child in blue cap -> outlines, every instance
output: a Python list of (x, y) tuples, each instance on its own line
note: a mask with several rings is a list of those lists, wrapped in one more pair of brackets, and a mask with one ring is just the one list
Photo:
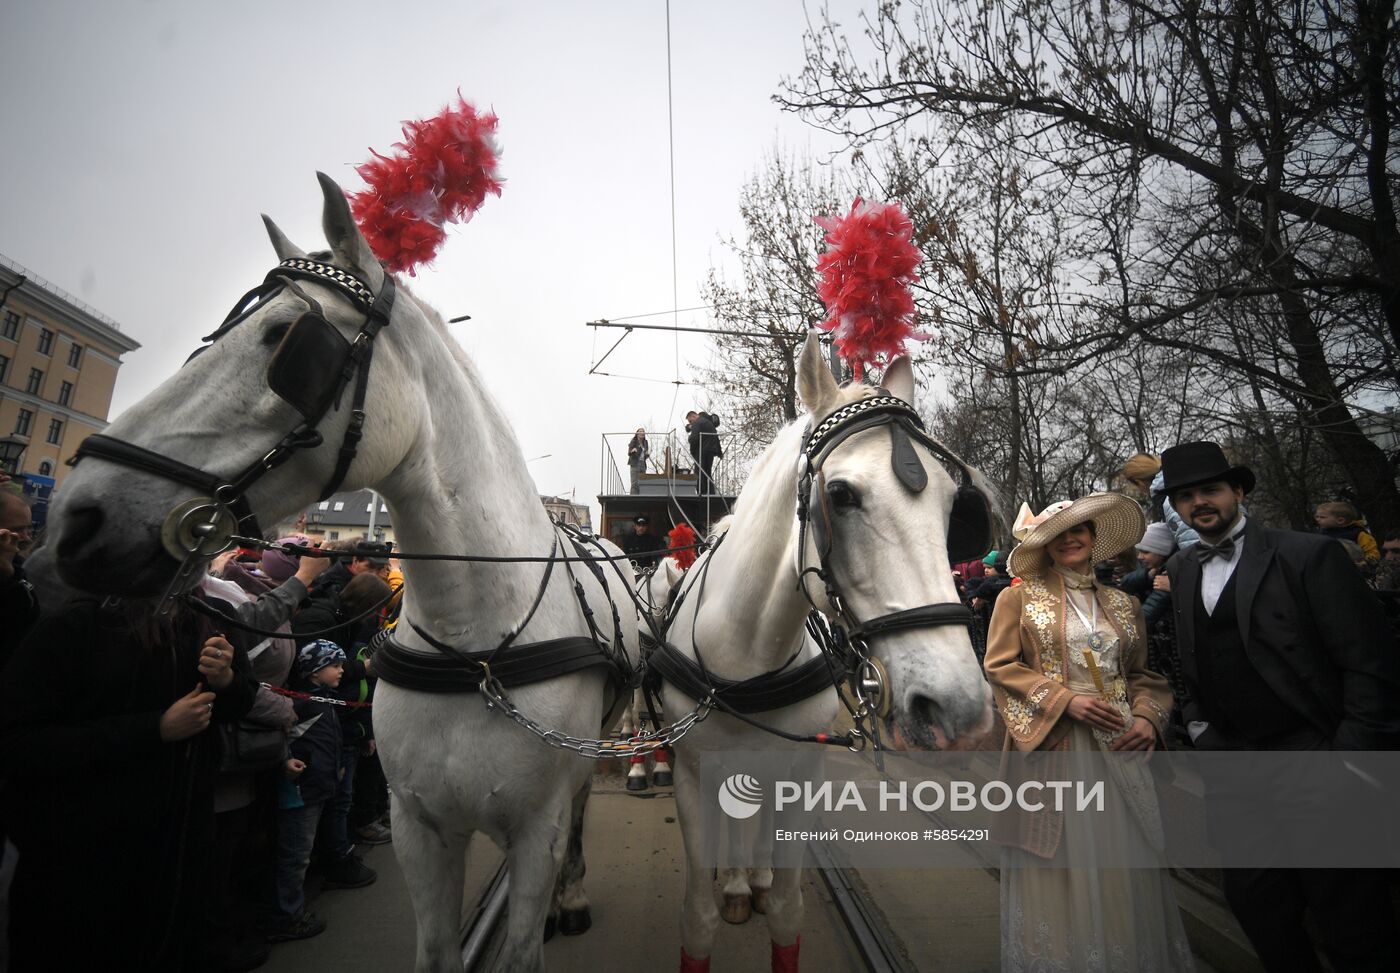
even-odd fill
[(268, 936), (270, 942), (306, 939), (325, 930), (326, 921), (305, 910), (304, 879), (323, 806), (335, 793), (340, 771), (341, 729), (331, 701), (343, 674), (346, 655), (337, 644), (321, 638), (300, 648), (293, 667), (293, 688), (310, 696), (293, 700), (297, 721), (290, 746), (291, 758), (279, 801), (275, 909)]

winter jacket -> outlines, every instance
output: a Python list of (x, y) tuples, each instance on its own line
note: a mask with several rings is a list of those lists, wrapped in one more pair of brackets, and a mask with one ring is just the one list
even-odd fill
[(699, 460), (704, 456), (721, 457), (723, 454), (717, 430), (721, 422), (718, 418), (702, 412), (697, 415), (696, 419), (687, 425), (689, 448), (692, 456)]
[(1171, 527), (1176, 539), (1177, 549), (1181, 550), (1199, 541), (1199, 535), (1195, 530), (1187, 525), (1174, 508), (1164, 489), (1164, 474), (1158, 471), (1151, 484), (1151, 501), (1152, 511), (1149, 520), (1153, 522), (1165, 522)]
[(335, 697), (335, 690), (306, 683), (297, 686), (298, 691), (311, 694), (312, 699), (296, 699), (294, 703), (298, 728), (313, 720), (299, 736), (291, 742), (290, 749), (292, 756), (305, 762), (306, 768), (294, 782), (304, 803), (310, 805), (330, 799), (336, 791), (341, 767), (340, 754), (342, 743), (341, 725), (336, 710), (341, 709), (326, 700)]
[[(143, 640), (134, 633), (133, 613), (122, 606), (84, 598), (45, 615), (31, 629), (0, 678), (0, 798), (9, 834), (21, 853), (10, 899), (11, 969), (104, 969), (118, 957), (123, 968), (158, 971), (190, 968), (190, 934), (204, 904), (217, 890), (205, 888), (213, 849), (213, 799), (220, 755), (218, 735), (212, 728), (179, 742), (162, 741), (159, 726), (164, 711), (202, 681), (196, 660), (215, 623), (181, 606), (162, 620), (147, 615), (136, 622), (159, 632)], [(247, 713), (254, 699), (245, 640), (233, 631), (225, 633), (235, 648), (232, 684), (214, 697), (212, 721), (231, 722)], [(75, 935), (74, 916), (82, 916), (81, 935)], [(221, 612), (233, 607), (205, 599)]]
[(39, 602), (35, 590), (26, 577), (22, 566), (23, 558), (15, 557), (13, 564), (13, 573), (8, 579), (0, 580), (0, 628), (0, 670), (1, 672), (30, 626), (38, 619), (40, 612)]
[(1366, 522), (1362, 520), (1356, 520), (1344, 526), (1329, 528), (1319, 528), (1319, 534), (1341, 540), (1349, 540), (1355, 543), (1360, 547), (1367, 562), (1373, 566), (1380, 561), (1380, 552), (1375, 538), (1366, 528)]
[(1170, 592), (1155, 590), (1153, 586), (1153, 578), (1146, 567), (1141, 567), (1124, 577), (1117, 587), (1140, 601), (1145, 619), (1150, 630), (1172, 611)]

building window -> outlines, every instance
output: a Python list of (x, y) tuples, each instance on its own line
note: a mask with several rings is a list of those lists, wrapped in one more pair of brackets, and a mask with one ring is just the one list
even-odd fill
[(33, 412), (25, 409), (20, 409), (18, 413), (14, 435), (28, 436), (33, 417)]
[(319, 510), (327, 510), (329, 507), (329, 501), (321, 501), (319, 504)]
[(26, 392), (30, 394), (39, 394), (43, 379), (43, 371), (37, 368), (31, 368), (26, 388)]
[(50, 424), (46, 440), (48, 443), (56, 445), (60, 443), (63, 426), (63, 422), (57, 419), (53, 419)]
[(3, 337), (12, 340), (17, 340), (18, 331), (21, 319), (19, 314), (13, 311), (6, 311), (4, 316), (3, 329), (0, 333)]
[(38, 352), (45, 355), (51, 355), (54, 336), (54, 332), (46, 328), (41, 328), (38, 343)]
[(366, 513), (373, 513), (373, 504), (372, 502), (366, 505)]
[(74, 384), (66, 382), (62, 382), (60, 392), (58, 398), (58, 403), (65, 406), (69, 406)]
[(83, 350), (83, 346), (75, 343), (70, 348), (68, 360), (68, 366), (76, 369), (80, 367), (81, 358)]
[(54, 466), (53, 462), (49, 460), (45, 460), (39, 465), (38, 475), (43, 476), (51, 476), (53, 472)]
[(11, 359), (7, 356), (0, 355), (0, 383), (4, 382), (8, 375), (8, 369)]
[(345, 505), (343, 501), (335, 501), (333, 509), (338, 512), (343, 510)]
[(328, 532), (327, 538), (332, 541), (340, 539), (340, 532), (333, 530)]

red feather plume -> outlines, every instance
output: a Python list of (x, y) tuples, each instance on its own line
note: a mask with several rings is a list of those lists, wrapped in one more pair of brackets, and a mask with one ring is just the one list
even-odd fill
[(674, 549), (683, 548), (675, 551), (672, 555), (682, 570), (688, 569), (696, 560), (698, 553), (694, 546), (697, 542), (697, 535), (687, 524), (682, 523), (675, 526), (667, 535), (670, 548)]
[(919, 281), (920, 252), (912, 241), (912, 222), (897, 203), (870, 203), (857, 198), (848, 215), (814, 218), (824, 230), (828, 249), (817, 259), (818, 292), (829, 313), (821, 328), (832, 331), (836, 348), (860, 379), (864, 366), (875, 364), (879, 355), (891, 358), (902, 352), (906, 339), (926, 340), (927, 336), (917, 332), (914, 326), (916, 310), (910, 285)]
[(349, 194), (352, 213), (376, 256), (392, 271), (414, 273), (416, 266), (433, 260), (446, 237), (444, 223), (467, 223), (489, 194), (500, 196), (503, 182), (498, 174), (499, 151), (494, 138), (499, 119), (492, 113), (480, 114), (458, 94), (458, 104), (429, 119), (404, 123), (404, 141), (395, 144), (389, 157), (370, 149), (373, 159), (355, 169), (368, 185), (365, 191)]

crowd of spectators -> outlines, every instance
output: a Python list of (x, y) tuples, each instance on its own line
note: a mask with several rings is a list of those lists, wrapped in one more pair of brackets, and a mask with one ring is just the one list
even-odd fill
[[(35, 541), (29, 506), (12, 484), (0, 484), (0, 785), (0, 970), (101, 969), (233, 971), (253, 969), (267, 962), (273, 944), (318, 935), (327, 923), (305, 907), (308, 882), (323, 890), (362, 888), (377, 879), (355, 848), (391, 841), (388, 793), (376, 751), (371, 705), (375, 683), (371, 639), (395, 622), (401, 578), (385, 546), (362, 558), (346, 555), (354, 542), (325, 545), (326, 557), (240, 549), (217, 557), (194, 591), (160, 614), (150, 602), (84, 596), (59, 613), (41, 613), (45, 593), (30, 586), (23, 556)], [(303, 535), (280, 539), (311, 547)]]

